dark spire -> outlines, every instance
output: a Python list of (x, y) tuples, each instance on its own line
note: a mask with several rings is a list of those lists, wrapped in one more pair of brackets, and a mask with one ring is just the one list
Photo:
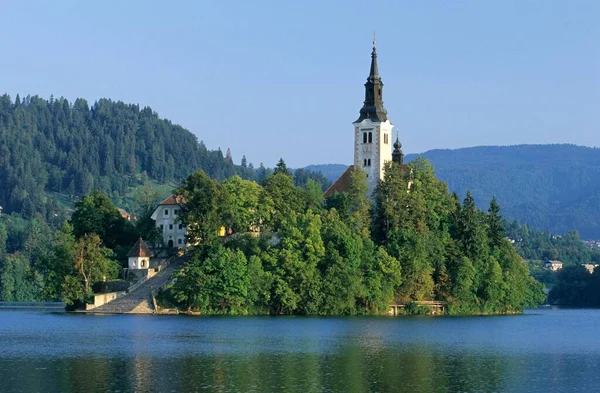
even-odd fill
[(360, 111), (360, 115), (356, 122), (360, 122), (367, 118), (375, 122), (383, 122), (387, 120), (387, 112), (383, 105), (382, 92), (383, 84), (378, 69), (376, 47), (376, 42), (374, 38), (371, 59), (370, 73), (365, 84), (365, 99), (364, 104)]
[(397, 137), (396, 141), (393, 145), (394, 149), (392, 153), (392, 161), (401, 164), (399, 165), (403, 165), (404, 154), (403, 153), (401, 149), (402, 145), (399, 141), (398, 136)]

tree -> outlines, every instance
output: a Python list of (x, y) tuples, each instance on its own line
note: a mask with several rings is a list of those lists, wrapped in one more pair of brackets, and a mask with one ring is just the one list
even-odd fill
[(75, 258), (74, 269), (83, 283), (85, 293), (90, 293), (92, 284), (100, 281), (104, 281), (108, 278), (113, 278), (117, 276), (119, 271), (118, 265), (109, 258), (112, 256), (112, 251), (102, 246), (102, 242), (100, 238), (97, 234), (85, 234), (76, 242), (74, 252)]
[(291, 176), (291, 174), (287, 167), (287, 166), (283, 158), (280, 158), (280, 159), (278, 162), (274, 171), (274, 174), (282, 174), (286, 175)]
[(220, 227), (227, 224), (226, 218), (231, 216), (231, 208), (229, 196), (224, 188), (216, 181), (207, 176), (204, 171), (200, 170), (189, 175), (181, 187), (174, 191), (180, 200), (181, 212), (180, 210), (179, 218), (186, 227), (188, 242), (192, 244), (209, 245), (215, 241)]
[(495, 198), (493, 198), (490, 203), (486, 219), (488, 234), (490, 248), (492, 249), (496, 248), (500, 246), (504, 240), (504, 227), (502, 222), (502, 218), (500, 214), (500, 207), (497, 202)]
[(42, 284), (41, 278), (37, 272), (30, 267), (27, 256), (20, 253), (14, 253), (6, 256), (0, 270), (0, 299), (4, 301), (34, 301), (39, 300), (40, 288)]
[(66, 276), (72, 274), (74, 267), (75, 253), (75, 239), (73, 233), (73, 229), (69, 222), (66, 221), (61, 229), (55, 232), (54, 237), (52, 242), (53, 246), (49, 253), (39, 262), (39, 272), (44, 276), (44, 285), (42, 289), (42, 297), (45, 299), (59, 300), (61, 297), (63, 284)]
[(370, 214), (371, 208), (371, 202), (367, 196), (368, 190), (366, 174), (361, 170), (351, 170), (348, 194), (349, 210), (351, 227), (358, 233), (366, 238), (370, 238), (370, 232), (371, 218)]
[(282, 172), (268, 176), (265, 180), (264, 185), (264, 189), (267, 195), (273, 203), (273, 209), (271, 217), (267, 222), (274, 231), (276, 231), (289, 224), (295, 222), (299, 213), (303, 210), (304, 204), (300, 190), (294, 186), (292, 177)]
[(128, 249), (134, 243), (138, 236), (132, 224), (128, 221), (122, 218), (118, 210), (107, 195), (97, 190), (93, 190), (90, 194), (85, 196), (75, 204), (75, 210), (71, 218), (71, 222), (73, 226), (73, 231), (76, 238), (80, 238), (85, 235), (94, 233), (98, 235), (102, 241), (104, 246), (115, 251), (120, 259), (124, 259), (124, 256)]
[(272, 208), (272, 203), (263, 190), (256, 182), (245, 180), (238, 176), (233, 176), (222, 183), (223, 188), (228, 195), (228, 199), (231, 204), (227, 221), (228, 225), (232, 227), (235, 232), (246, 232), (251, 230), (256, 231), (262, 227), (262, 223), (270, 217)]
[(173, 293), (176, 300), (186, 305), (189, 310), (197, 310), (207, 313), (230, 314), (243, 314), (247, 313), (245, 301), (250, 284), (247, 268), (247, 259), (241, 251), (233, 251), (218, 245), (209, 251), (205, 258), (201, 258), (199, 253), (195, 259), (189, 262), (179, 274), (173, 288)]

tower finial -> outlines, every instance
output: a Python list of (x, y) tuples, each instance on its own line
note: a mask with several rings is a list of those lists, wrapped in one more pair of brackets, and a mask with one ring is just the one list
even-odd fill
[(373, 48), (377, 47), (376, 46), (376, 32), (377, 31), (373, 30), (373, 39), (372, 44), (373, 42)]

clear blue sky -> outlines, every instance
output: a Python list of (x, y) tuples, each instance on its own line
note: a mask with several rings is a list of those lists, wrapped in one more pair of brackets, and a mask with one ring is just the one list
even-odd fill
[(377, 30), (379, 65), (384, 84), (384, 101), (391, 121), (397, 126), (406, 154), (437, 148), (530, 143), (570, 143), (600, 147), (600, 1), (324, 1), (16, 1), (0, 0), (0, 93), (64, 97), (71, 101), (82, 96), (91, 103), (103, 97), (147, 106), (196, 134), (210, 148), (230, 149), (237, 163), (244, 153), (252, 163), (273, 166), (281, 156), (293, 167), (322, 163), (352, 163), (352, 124), (363, 102), (363, 86), (369, 70), (372, 30)]

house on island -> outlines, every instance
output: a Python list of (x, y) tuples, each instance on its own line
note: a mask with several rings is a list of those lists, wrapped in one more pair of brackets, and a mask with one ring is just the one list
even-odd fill
[(173, 248), (171, 247), (185, 248), (186, 244), (185, 239), (186, 235), (186, 231), (185, 227), (177, 218), (181, 208), (180, 205), (180, 197), (172, 195), (160, 202), (158, 206), (150, 217), (155, 221), (156, 229), (157, 227), (162, 235), (163, 243), (155, 246)]
[(600, 265), (597, 264), (582, 264), (582, 266), (590, 273), (588, 274), (592, 274), (594, 273), (594, 269)]
[(548, 260), (545, 265), (546, 268), (552, 271), (557, 271), (563, 268), (563, 263), (557, 260)]

